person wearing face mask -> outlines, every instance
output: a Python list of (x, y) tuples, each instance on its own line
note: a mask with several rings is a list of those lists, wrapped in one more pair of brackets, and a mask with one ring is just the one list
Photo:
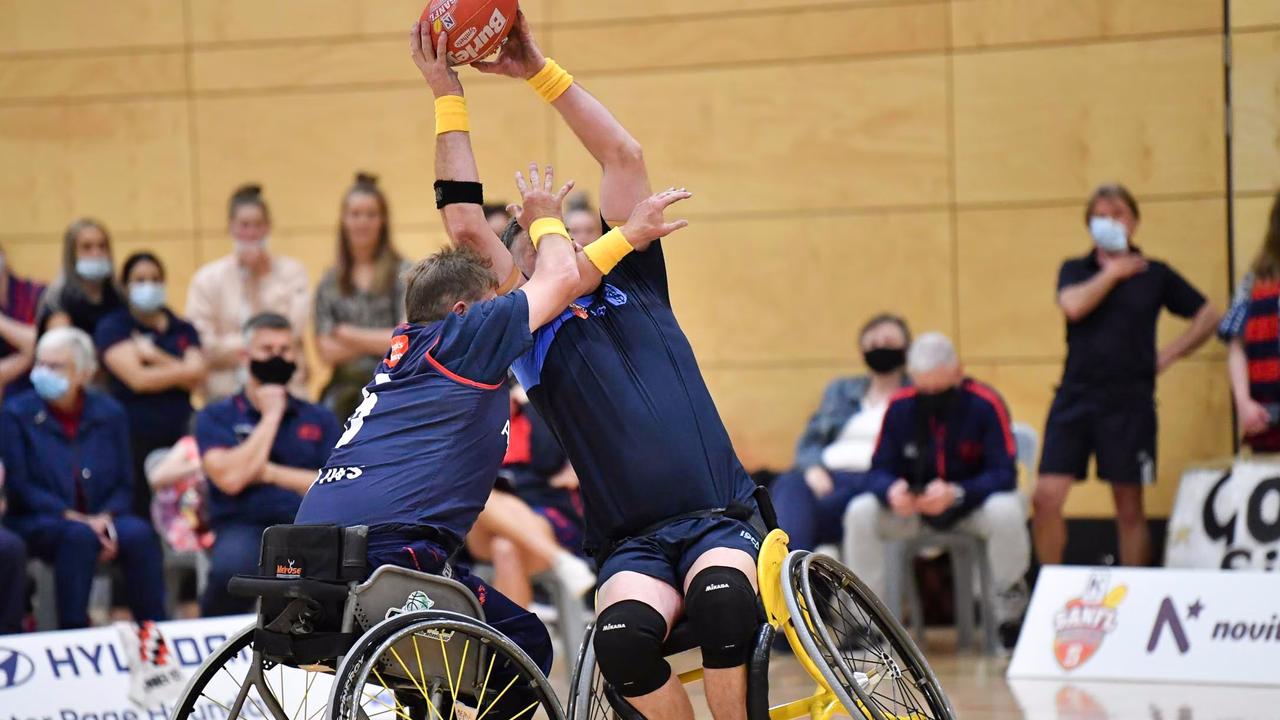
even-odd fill
[(151, 493), (143, 463), (152, 450), (172, 446), (187, 430), (192, 415), (191, 392), (203, 382), (206, 370), (198, 334), (191, 324), (175, 315), (166, 305), (165, 270), (159, 259), (151, 253), (139, 252), (126, 259), (121, 274), (121, 285), (125, 290), (128, 305), (104, 317), (97, 326), (95, 341), (108, 374), (107, 389), (125, 408), (128, 416), (135, 469), (134, 512), (144, 517), (150, 514)]
[[(1220, 316), (1204, 296), (1168, 264), (1148, 257), (1132, 242), (1140, 220), (1138, 203), (1123, 185), (1107, 184), (1096, 189), (1085, 206), (1085, 221), (1095, 245), (1085, 256), (1064, 261), (1058, 277), (1058, 304), (1066, 318), (1067, 355), (1060, 383), (1046, 421), (1042, 456), (1033, 499), (1036, 552), (1041, 564), (1061, 563), (1068, 533), (1062, 511), (1073, 482), (1086, 479), (1089, 457), (1095, 456), (1098, 476), (1110, 484), (1116, 509), (1120, 562), (1124, 565), (1147, 565), (1150, 561), (1150, 539), (1143, 504), (1143, 488), (1155, 480), (1157, 424), (1154, 396), (1156, 376), (1204, 343), (1211, 335)], [(1156, 322), (1163, 309), (1192, 321), (1181, 335), (1157, 351)]]
[(868, 493), (852, 500), (847, 511), (852, 535), (845, 543), (848, 566), (878, 595), (885, 596), (887, 542), (913, 537), (927, 527), (959, 530), (985, 538), (994, 580), (1002, 595), (995, 613), (1007, 646), (1011, 646), (1027, 598), (1023, 578), (1030, 564), (1030, 541), (1026, 529), (1024, 504), (1016, 491), (1016, 447), (1005, 402), (993, 388), (966, 376), (950, 341), (941, 333), (927, 333), (914, 342), (908, 354), (907, 368), (914, 386), (900, 391), (890, 401), (868, 475)]
[(226, 584), (237, 573), (252, 573), (257, 569), (261, 533), (270, 525), (292, 523), (303, 498), (342, 432), (332, 413), (324, 407), (299, 399), (286, 389), (297, 370), (298, 343), (289, 319), (274, 313), (261, 313), (249, 319), (243, 327), (242, 365), (249, 375), (242, 392), (207, 406), (197, 414), (195, 434), (205, 473), (209, 480), (209, 518), (216, 538), (210, 553), (210, 574), (200, 610), (204, 616), (226, 615), (250, 611), (253, 601), (229, 595)]
[(35, 323), (37, 308), (45, 288), (43, 284), (17, 276), (13, 271), (4, 250), (0, 247), (0, 401), (7, 395), (13, 395), (30, 388), (28, 374), (32, 366), (36, 337)]
[(24, 539), (31, 555), (53, 566), (60, 628), (85, 628), (89, 621), (87, 609), (95, 571), (100, 562), (117, 562), (123, 571), (129, 606), (136, 621), (165, 619), (161, 547), (149, 521), (132, 513), (133, 471), (126, 412), (115, 399), (86, 387), (97, 371), (94, 346), (88, 335), (77, 328), (65, 327), (50, 330), (38, 341), (31, 379), (34, 388), (8, 399), (0, 416), (0, 454), (6, 473), (6, 487), (10, 508), (4, 522)]
[(780, 527), (788, 532), (792, 549), (812, 550), (819, 544), (840, 542), (842, 532), (842, 518), (849, 501), (867, 487), (865, 477), (890, 397), (905, 385), (906, 349), (910, 343), (910, 333), (905, 320), (895, 315), (881, 314), (870, 319), (859, 333), (859, 345), (870, 374), (836, 379), (827, 386), (818, 409), (811, 418), (797, 446), (795, 470), (777, 478), (771, 488)]
[(325, 273), (317, 288), (315, 303), (315, 332), (319, 357), (334, 367), (331, 378), (321, 394), (321, 402), (343, 420), (361, 403), (361, 392), (388, 348), (393, 328), (404, 320), (405, 274), (412, 266), (396, 250), (391, 241), (388, 205), (375, 177), (361, 173), (343, 197), (338, 235), (337, 264)]
[[(244, 185), (233, 193), (228, 205), (228, 231), (233, 243), (233, 253), (198, 268), (188, 289), (186, 313), (199, 332), (209, 371), (202, 390), (205, 401), (211, 403), (237, 393), (245, 381), (241, 359), (244, 348), (241, 328), (249, 318), (263, 312), (284, 314), (294, 328), (305, 328), (308, 322), (311, 300), (306, 268), (295, 259), (271, 253), (268, 235), (271, 227), (271, 216), (259, 185)], [(307, 368), (299, 334), (296, 355), (298, 368), (288, 388), (298, 397), (310, 397)]]
[(54, 327), (72, 326), (81, 329), (92, 337), (100, 320), (107, 315), (124, 306), (123, 299), (112, 280), (113, 266), (110, 235), (104, 225), (94, 219), (82, 218), (71, 223), (64, 232), (62, 273), (42, 296), (35, 322), (39, 335)]

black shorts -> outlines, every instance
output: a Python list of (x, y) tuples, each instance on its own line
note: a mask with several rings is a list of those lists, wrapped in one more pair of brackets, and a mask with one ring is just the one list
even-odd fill
[(1151, 484), (1155, 478), (1157, 420), (1154, 399), (1148, 395), (1102, 392), (1083, 392), (1058, 389), (1046, 423), (1039, 473), (1069, 475), (1081, 481), (1087, 477), (1089, 456), (1095, 456), (1098, 476), (1105, 481), (1116, 484)]
[(687, 518), (670, 524), (650, 534), (626, 540), (607, 558), (598, 572), (598, 584), (602, 587), (610, 577), (624, 571), (637, 572), (662, 581), (683, 593), (686, 576), (693, 564), (703, 553), (716, 548), (739, 549), (755, 559), (758, 555), (762, 539), (756, 529), (749, 523), (727, 517)]

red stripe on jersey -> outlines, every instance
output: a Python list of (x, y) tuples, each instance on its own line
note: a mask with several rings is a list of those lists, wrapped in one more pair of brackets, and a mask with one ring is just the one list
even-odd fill
[(992, 388), (974, 380), (968, 381), (968, 387), (972, 392), (992, 405), (997, 415), (1006, 442), (1007, 450), (1010, 456), (1016, 456), (1016, 443), (1011, 431), (1011, 425), (1007, 410), (1001, 398)]
[(527, 464), (532, 462), (532, 452), (531, 439), (532, 425), (528, 417), (523, 412), (513, 412), (510, 421), (510, 430), (508, 438), (508, 448), (502, 462), (504, 466), (514, 464)]
[(1250, 381), (1255, 383), (1280, 381), (1280, 360), (1272, 359), (1266, 359), (1264, 360), (1252, 360), (1248, 362), (1248, 374)]
[(1280, 317), (1273, 315), (1251, 317), (1247, 320), (1244, 332), (1244, 338), (1246, 342), (1258, 342), (1273, 341), (1280, 337)]
[(496, 390), (503, 386), (503, 382), (499, 382), (494, 384), (487, 384), (465, 378), (449, 370), (431, 355), (431, 351), (434, 350), (441, 340), (437, 338), (424, 354), (424, 357), (436, 370), (449, 379), (463, 385), (485, 390)]

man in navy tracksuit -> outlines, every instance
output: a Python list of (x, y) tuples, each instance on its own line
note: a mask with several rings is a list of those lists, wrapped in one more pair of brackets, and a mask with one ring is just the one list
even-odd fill
[(1024, 503), (1016, 491), (1016, 448), (1005, 403), (991, 387), (966, 377), (949, 340), (936, 332), (917, 338), (908, 355), (908, 370), (915, 386), (898, 392), (887, 411), (869, 477), (870, 491), (849, 504), (851, 532), (845, 542), (850, 566), (879, 596), (885, 593), (886, 542), (916, 536), (925, 527), (962, 530), (985, 538), (996, 585), (1007, 596), (997, 611), (1001, 624), (1016, 622), (1021, 606), (1021, 579), (1030, 564), (1030, 544), (1026, 529)]

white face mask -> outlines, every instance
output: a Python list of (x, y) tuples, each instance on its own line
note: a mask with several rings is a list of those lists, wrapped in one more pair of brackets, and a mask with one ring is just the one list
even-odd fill
[(112, 270), (111, 261), (105, 257), (91, 257), (76, 260), (75, 267), (76, 273), (82, 278), (86, 280), (95, 282), (104, 280), (111, 276)]
[(269, 240), (269, 236), (265, 236), (260, 240), (249, 240), (233, 239), (234, 252), (237, 257), (243, 258), (247, 255), (253, 255), (262, 253), (266, 253)]
[(1100, 249), (1110, 252), (1122, 252), (1128, 249), (1127, 231), (1124, 225), (1118, 221), (1104, 216), (1095, 216), (1090, 219), (1089, 229), (1095, 243)]

